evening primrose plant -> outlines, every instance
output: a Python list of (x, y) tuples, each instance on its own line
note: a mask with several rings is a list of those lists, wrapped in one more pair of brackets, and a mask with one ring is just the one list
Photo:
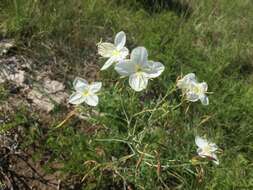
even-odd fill
[[(46, 1), (7, 0), (0, 3), (0, 27), (2, 40), (15, 39), (16, 47), (0, 58), (4, 65), (13, 62), (28, 63), (32, 69), (20, 68), (29, 74), (25, 83), (30, 87), (37, 87), (42, 81), (33, 81), (40, 72), (52, 79), (63, 83), (66, 87), (66, 92), (70, 94), (77, 92), (73, 86), (74, 79), (78, 76), (90, 82), (102, 82), (102, 88), (96, 94), (99, 100), (96, 106), (90, 106), (85, 102), (78, 104), (59, 105), (55, 102), (54, 110), (48, 114), (38, 110), (40, 106), (34, 105), (31, 111), (31, 101), (25, 101), (27, 88), (17, 87), (11, 80), (0, 85), (0, 126), (10, 138), (17, 132), (20, 152), (37, 166), (40, 162), (46, 163), (42, 170), (37, 171), (53, 177), (51, 182), (60, 181), (55, 188), (66, 189), (133, 189), (137, 190), (176, 189), (194, 190), (208, 189), (212, 190), (253, 189), (252, 141), (253, 137), (253, 73), (252, 64), (253, 42), (252, 34), (253, 26), (253, 1), (205, 0), (137, 0), (111, 0)], [(148, 59), (160, 62), (166, 67), (159, 77), (148, 79), (147, 87), (137, 93), (129, 84), (129, 76), (122, 76), (115, 70), (115, 66), (122, 61), (115, 60), (106, 70), (99, 70), (118, 51), (103, 56), (104, 45), (101, 49), (101, 56), (98, 52), (98, 43), (111, 43), (115, 49), (115, 38), (120, 31), (125, 32), (126, 41), (124, 47), (129, 48), (129, 54), (121, 60), (130, 60), (130, 54), (137, 46), (144, 46), (148, 52)], [(194, 102), (187, 98), (187, 91), (203, 81), (208, 84), (208, 90), (204, 94), (209, 98), (209, 105), (203, 105), (200, 99)], [(213, 158), (199, 156), (211, 152), (205, 150), (198, 153), (195, 136), (205, 139), (210, 143), (215, 143), (219, 148), (215, 153), (219, 161), (219, 165), (213, 164)], [(185, 89), (177, 87), (177, 81), (189, 73), (195, 73), (195, 81), (192, 86), (186, 82)], [(29, 183), (23, 175), (19, 177), (33, 187), (37, 182)], [(66, 93), (58, 91), (55, 96), (65, 97)], [(25, 165), (17, 162), (12, 169)], [(17, 185), (23, 183), (14, 177)], [(6, 188), (12, 188), (6, 179)], [(41, 92), (46, 99), (48, 94)], [(50, 183), (47, 188), (53, 188)], [(199, 94), (198, 89), (194, 89)]]
[[(127, 57), (129, 52), (126, 46), (126, 34), (122, 31), (116, 34), (114, 44), (110, 43), (98, 43), (98, 54), (108, 59), (101, 69), (104, 70), (110, 67), (115, 62), (114, 70), (122, 77), (129, 77), (128, 81), (130, 86), (134, 91), (139, 92), (147, 89), (149, 80), (160, 76), (165, 69), (164, 65), (162, 63), (154, 61), (148, 59), (148, 50), (144, 47), (137, 47), (132, 50), (129, 59)], [(137, 130), (138, 126), (136, 116), (141, 119), (146, 113), (150, 112), (150, 116), (147, 120), (148, 123), (152, 117), (154, 112), (158, 111), (158, 106), (166, 103), (166, 98), (172, 89), (168, 89), (166, 95), (157, 103), (153, 109), (145, 110), (141, 110), (136, 113), (129, 113), (125, 106), (123, 104), (124, 101), (128, 101), (128, 106), (133, 106), (132, 97), (133, 93), (128, 94), (129, 101), (123, 100), (120, 95), (120, 101), (122, 105), (122, 114), (125, 118), (119, 118), (127, 122), (127, 129), (128, 137), (121, 139), (114, 138), (96, 139), (93, 141), (111, 143), (113, 142), (122, 143), (128, 146), (131, 151), (131, 154), (118, 159), (119, 164), (134, 157), (145, 164), (152, 167), (157, 163), (157, 152), (152, 151), (150, 152), (146, 151), (147, 144), (142, 151), (145, 138), (148, 134), (150, 129), (150, 125), (145, 126), (141, 129)], [(75, 92), (70, 97), (68, 103), (78, 106), (76, 108), (59, 126), (61, 126), (71, 117), (81, 110), (80, 107), (83, 102), (90, 106), (94, 107), (98, 105), (99, 99), (97, 94), (100, 90), (102, 86), (102, 82), (95, 82), (89, 83), (84, 79), (78, 77), (74, 80), (73, 85)], [(183, 94), (189, 102), (195, 102), (200, 100), (203, 105), (209, 105), (209, 100), (206, 94), (208, 86), (206, 82), (198, 82), (194, 73), (189, 73), (177, 81), (173, 89), (177, 87), (182, 90)], [(219, 161), (216, 154), (218, 147), (213, 143), (208, 142), (206, 139), (196, 136), (195, 142), (198, 147), (197, 152), (200, 157), (211, 159), (214, 163), (218, 165)], [(166, 168), (170, 167), (171, 162), (175, 162), (175, 160), (163, 160), (162, 164), (155, 166), (166, 169)], [(114, 89), (116, 91), (118, 90), (117, 85), (120, 85), (120, 92), (129, 90), (123, 85), (118, 82)], [(104, 114), (97, 114), (97, 117), (101, 117), (112, 116), (106, 113)], [(159, 111), (167, 113), (168, 112), (169, 106)], [(182, 102), (171, 110), (172, 111), (182, 105)], [(103, 99), (110, 94), (103, 93)], [(132, 121), (136, 121), (132, 129), (131, 127)], [(181, 164), (191, 165), (191, 161)], [(176, 160), (176, 162), (180, 162), (180, 160)], [(106, 106), (103, 103), (102, 106)]]

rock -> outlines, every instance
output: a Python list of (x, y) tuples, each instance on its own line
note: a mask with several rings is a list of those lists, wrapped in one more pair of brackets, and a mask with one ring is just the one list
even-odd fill
[(65, 92), (59, 92), (55, 94), (50, 96), (52, 100), (53, 100), (57, 103), (59, 104), (65, 102), (67, 99), (69, 95)]
[(40, 109), (45, 110), (43, 111), (49, 112), (53, 110), (54, 106), (54, 105), (50, 100), (48, 97), (46, 97), (40, 92), (36, 90), (32, 90), (27, 94), (27, 98), (32, 101), (32, 103)]
[(39, 87), (39, 89), (34, 87), (29, 93), (28, 92), (27, 98), (32, 101), (32, 103), (36, 105), (38, 108), (43, 110), (47, 112), (51, 112), (54, 108), (56, 103), (59, 104), (63, 103), (67, 98), (68, 96), (69, 95), (65, 92), (64, 91), (65, 87), (63, 83), (60, 82), (55, 80), (51, 80), (47, 77), (45, 77), (42, 86)]
[[(0, 59), (0, 84), (9, 81), (13, 82), (16, 87), (20, 87), (21, 90), (27, 98), (31, 103), (33, 105), (38, 109), (43, 110), (47, 112), (51, 112), (54, 108), (56, 104), (61, 104), (67, 99), (68, 95), (65, 91), (65, 85), (57, 80), (51, 80), (49, 77), (50, 72), (43, 72), (41, 73), (37, 72), (35, 77), (29, 75), (31, 71), (31, 66), (32, 62), (22, 57), (12, 56), (12, 57)], [(26, 84), (27, 79), (31, 79), (27, 81), (34, 81), (30, 84)]]
[(14, 40), (10, 39), (4, 39), (6, 40), (1, 40), (0, 43), (0, 56), (4, 55), (4, 54), (8, 53), (9, 49), (10, 49), (15, 46)]
[(44, 110), (45, 111), (49, 113), (50, 112), (54, 109), (56, 103), (58, 104), (62, 103), (67, 99), (68, 95), (67, 93), (63, 92), (58, 92), (54, 94), (44, 94), (38, 90), (34, 89), (27, 94), (27, 98), (32, 101), (32, 103), (38, 107), (38, 109)]
[(3, 83), (8, 80), (13, 82), (18, 86), (24, 86), (25, 76), (25, 72), (22, 70), (18, 70), (14, 72), (10, 72), (10, 71), (6, 69), (2, 69), (0, 73), (0, 84)]
[(0, 72), (0, 84), (4, 83), (7, 79), (6, 80), (6, 76), (8, 76), (8, 74), (6, 70), (5, 69), (1, 69)]
[(9, 58), (3, 59), (0, 60), (0, 84), (3, 83), (8, 80), (13, 82), (18, 86), (25, 86), (24, 82), (25, 80), (25, 72), (23, 69), (24, 66), (23, 65), (19, 59), (16, 57), (14, 56)]
[(7, 79), (13, 81), (16, 85), (21, 86), (25, 85), (24, 84), (25, 78), (25, 72), (22, 70), (18, 70), (17, 72), (18, 73), (10, 74), (8, 78), (7, 76)]
[(44, 87), (46, 92), (49, 93), (55, 93), (61, 91), (63, 91), (65, 88), (65, 86), (61, 83), (55, 80), (51, 80), (47, 78), (44, 80)]

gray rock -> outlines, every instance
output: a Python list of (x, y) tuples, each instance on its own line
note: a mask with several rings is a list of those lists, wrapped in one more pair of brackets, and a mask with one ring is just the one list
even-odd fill
[(21, 59), (20, 61), (17, 57), (13, 56), (14, 57), (0, 59), (0, 84), (5, 82), (9, 80), (10, 81), (14, 82), (17, 86), (24, 86), (25, 76), (25, 72), (23, 68), (22, 70), (22, 66)]
[(49, 78), (45, 78), (44, 81), (44, 87), (46, 92), (49, 93), (55, 93), (61, 91), (62, 91), (66, 88), (65, 87), (61, 82), (54, 80), (50, 80)]
[(49, 78), (45, 78), (43, 82), (43, 85), (38, 88), (34, 88), (28, 93), (27, 98), (32, 101), (32, 103), (38, 107), (38, 108), (47, 112), (51, 112), (54, 108), (56, 103), (57, 104), (60, 104), (66, 101), (68, 94), (64, 92), (65, 86), (61, 82), (54, 80), (50, 80)]

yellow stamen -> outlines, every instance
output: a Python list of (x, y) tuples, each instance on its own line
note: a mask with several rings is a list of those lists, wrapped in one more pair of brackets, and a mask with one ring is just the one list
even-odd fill
[(116, 50), (115, 49), (112, 53), (113, 56), (119, 56), (120, 55), (120, 51)]
[(89, 90), (84, 90), (82, 95), (84, 96), (88, 96), (89, 94)]
[(138, 73), (142, 71), (142, 69), (140, 65), (138, 63), (137, 65), (136, 63), (135, 68), (136, 73)]
[(203, 149), (202, 149), (205, 154), (207, 155), (211, 154), (212, 150), (211, 152), (211, 148), (208, 144), (207, 146), (203, 147)]
[(202, 89), (198, 86), (194, 86), (192, 90), (194, 93), (198, 94), (202, 93)]

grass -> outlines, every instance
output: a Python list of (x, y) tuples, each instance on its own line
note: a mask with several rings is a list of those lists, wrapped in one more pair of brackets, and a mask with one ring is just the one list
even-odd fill
[[(81, 110), (84, 120), (74, 116), (59, 129), (52, 128), (62, 121), (71, 110), (64, 111), (60, 109), (54, 111), (51, 120), (36, 125), (28, 119), (21, 122), (19, 118), (27, 117), (27, 112), (22, 109), (17, 111), (16, 119), (5, 126), (25, 125), (27, 133), (23, 143), (26, 148), (36, 140), (43, 143), (34, 155), (39, 156), (50, 149), (51, 155), (49, 162), (63, 163), (62, 173), (71, 177), (76, 176), (76, 182), (82, 183), (82, 189), (122, 189), (128, 185), (128, 189), (220, 189), (224, 190), (253, 188), (252, 160), (253, 154), (253, 89), (252, 84), (253, 58), (253, 3), (249, 0), (240, 1), (222, 0), (218, 1), (208, 0), (204, 1), (178, 0), (178, 5), (191, 7), (188, 14), (170, 6), (163, 6), (157, 2), (155, 10), (148, 8), (152, 2), (130, 0), (126, 2), (119, 0), (108, 1), (104, 0), (38, 1), (17, 0), (9, 1), (5, 0), (0, 6), (1, 36), (16, 38), (18, 46), (16, 53), (24, 55), (35, 61), (34, 69), (41, 70), (49, 68), (55, 72), (52, 77), (65, 83), (68, 87), (68, 92), (71, 93), (71, 81), (77, 76), (93, 80), (103, 81), (103, 90), (100, 96), (99, 106), (93, 109), (84, 106)], [(150, 82), (147, 90), (135, 94), (128, 86), (126, 79), (120, 79), (112, 69), (102, 72), (98, 71), (105, 60), (97, 58), (96, 44), (101, 38), (105, 41), (112, 41), (115, 34), (123, 29), (127, 35), (127, 46), (131, 49), (137, 46), (145, 46), (148, 50), (150, 59), (161, 61), (167, 68), (160, 77)], [(180, 92), (175, 89), (175, 81), (179, 75), (195, 72), (200, 81), (206, 81), (212, 94), (209, 95), (210, 105), (205, 107), (198, 103), (181, 103)], [(194, 138), (197, 134), (205, 136), (217, 144), (224, 151), (219, 155), (220, 165), (216, 166), (206, 160), (195, 160), (196, 150)], [(49, 172), (55, 172), (51, 168), (44, 167)], [(0, 94), (7, 94), (0, 88)], [(30, 117), (40, 117), (33, 113)], [(41, 126), (48, 127), (46, 131)]]

